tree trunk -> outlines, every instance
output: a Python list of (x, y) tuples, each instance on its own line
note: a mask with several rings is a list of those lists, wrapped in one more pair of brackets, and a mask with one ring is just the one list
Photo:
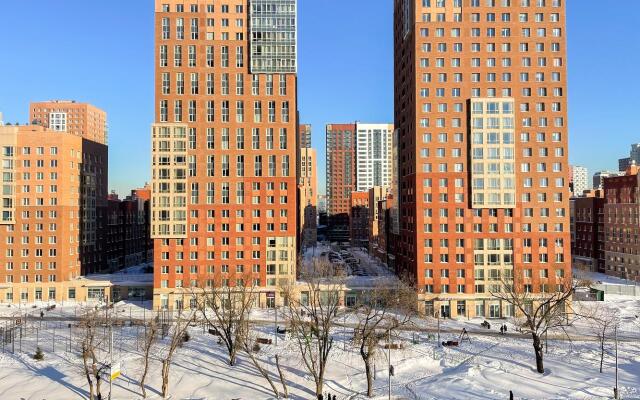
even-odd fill
[(232, 346), (229, 350), (229, 365), (231, 366), (235, 366), (236, 360), (236, 350), (234, 346)]
[(322, 379), (317, 379), (316, 382), (316, 395), (319, 399), (323, 392), (323, 383)]
[(140, 386), (143, 398), (146, 398), (146, 394), (145, 381), (148, 370), (148, 359), (145, 359), (145, 362), (142, 376), (140, 380)]
[(284, 394), (284, 398), (288, 398), (289, 394), (288, 393), (288, 389), (286, 384), (286, 380), (283, 373), (279, 363), (279, 356), (275, 355), (276, 366), (278, 371), (280, 380), (283, 387)]
[(83, 349), (83, 358), (85, 373), (86, 378), (89, 385), (89, 400), (94, 400), (94, 389), (93, 380), (92, 380), (90, 371), (88, 366), (86, 357), (88, 356), (86, 354)]
[(101, 383), (100, 372), (96, 372), (96, 394), (99, 400), (100, 399), (102, 398), (101, 391)]
[(543, 354), (543, 347), (541, 339), (539, 335), (535, 333), (532, 333), (533, 341), (533, 345), (535, 353), (536, 361), (536, 366), (537, 372), (542, 374), (544, 373)]
[(373, 380), (371, 363), (369, 358), (365, 358), (363, 357), (365, 364), (365, 368), (367, 383), (367, 397), (373, 397)]
[(169, 369), (169, 361), (165, 359), (164, 361), (163, 359), (162, 370), (162, 384), (161, 393), (163, 398), (166, 398), (168, 393)]
[(602, 335), (600, 339), (601, 339), (601, 344), (600, 342), (601, 348), (600, 369), (600, 373), (604, 372), (603, 371), (604, 350), (605, 338), (605, 330), (603, 329)]
[(149, 361), (151, 346), (152, 348), (155, 332), (154, 326), (149, 328), (153, 331), (149, 333), (150, 337), (145, 335), (147, 342), (145, 343), (143, 372), (140, 381), (140, 386), (143, 398), (146, 398), (146, 393), (145, 382), (148, 371), (149, 365)]

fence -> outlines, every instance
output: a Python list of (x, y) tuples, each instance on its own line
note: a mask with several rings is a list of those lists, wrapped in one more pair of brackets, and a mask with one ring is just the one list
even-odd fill
[(622, 295), (627, 296), (640, 297), (640, 285), (625, 285), (603, 284), (597, 284), (592, 286), (593, 288), (602, 291), (606, 294), (613, 295)]

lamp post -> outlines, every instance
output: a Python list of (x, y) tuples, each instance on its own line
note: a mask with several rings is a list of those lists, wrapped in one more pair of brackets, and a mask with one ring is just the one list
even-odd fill
[(615, 380), (614, 395), (614, 399), (618, 400), (619, 399), (618, 376), (618, 343), (617, 330), (618, 326), (617, 325), (614, 327), (615, 345)]
[(391, 364), (391, 347), (390, 334), (391, 330), (389, 328), (388, 333), (388, 371), (389, 369), (388, 376), (388, 399), (391, 400), (391, 378), (393, 371), (393, 367)]

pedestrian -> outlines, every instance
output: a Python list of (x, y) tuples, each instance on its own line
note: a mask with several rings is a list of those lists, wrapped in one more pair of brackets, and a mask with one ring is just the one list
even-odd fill
[(514, 400), (514, 396), (512, 391), (510, 389), (510, 400)]
[(40, 313), (40, 317), (43, 318), (44, 316), (44, 311), (41, 310)]
[(505, 335), (507, 332), (507, 326), (508, 325), (504, 324), (504, 329)]
[(504, 334), (504, 327), (502, 326), (501, 325), (500, 330), (501, 335)]

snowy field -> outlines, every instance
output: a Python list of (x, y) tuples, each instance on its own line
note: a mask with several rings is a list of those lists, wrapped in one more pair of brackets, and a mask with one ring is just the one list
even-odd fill
[[(471, 344), (464, 340), (458, 348), (439, 347), (435, 334), (404, 332), (403, 350), (391, 350), (391, 361), (396, 371), (391, 381), (392, 399), (508, 399), (511, 389), (516, 399), (612, 399), (615, 377), (614, 340), (607, 340), (603, 374), (599, 373), (599, 343), (585, 323), (568, 329), (571, 340), (559, 333), (550, 336), (548, 352), (545, 356), (546, 374), (535, 373), (531, 342), (510, 332), (505, 337), (497, 334), (496, 329), (502, 322), (495, 323), (491, 332), (479, 327), (480, 320), (441, 321), (441, 340), (456, 340), (463, 326), (471, 333)], [(51, 400), (84, 399), (88, 394), (88, 386), (82, 370), (82, 361), (78, 353), (78, 332), (68, 328), (67, 318), (73, 317), (78, 307), (65, 306), (47, 313), (43, 322), (39, 322), (39, 310), (27, 309), (35, 318), (28, 321), (21, 341), (3, 345), (0, 355), (0, 399)], [(245, 355), (240, 354), (237, 366), (229, 367), (226, 363), (226, 352), (215, 338), (197, 326), (190, 328), (191, 340), (179, 349), (172, 366), (169, 390), (172, 399), (207, 400), (256, 399), (272, 399), (273, 395), (265, 381)], [(609, 297), (606, 305), (620, 312), (622, 322), (619, 333), (619, 383), (623, 399), (640, 399), (640, 325), (636, 316), (640, 314), (640, 298)], [(328, 367), (325, 390), (341, 399), (361, 400), (366, 386), (363, 363), (359, 355), (350, 345), (351, 335), (348, 329), (340, 328), (335, 331), (335, 342)], [(280, 388), (273, 356), (279, 354), (292, 399), (307, 400), (314, 398), (314, 381), (305, 370), (294, 342), (280, 334), (278, 344), (263, 346), (257, 356), (272, 375), (275, 385)], [(114, 358), (122, 363), (122, 376), (114, 382), (112, 399), (141, 399), (138, 383), (142, 366), (140, 354), (142, 327), (125, 326), (114, 331)], [(376, 363), (375, 399), (388, 399), (388, 363), (385, 351), (381, 351)], [(159, 360), (154, 359), (147, 383), (148, 398), (158, 399), (161, 383)], [(253, 317), (263, 322), (256, 327), (259, 336), (274, 338), (273, 312), (259, 311)], [(148, 317), (149, 313), (137, 305), (123, 303), (117, 309), (122, 318)], [(15, 307), (0, 309), (0, 316), (25, 315)], [(44, 352), (45, 359), (39, 362), (32, 359), (37, 342)], [(431, 332), (435, 329), (435, 321), (423, 321)], [(103, 395), (108, 393), (108, 383), (103, 382)]]

